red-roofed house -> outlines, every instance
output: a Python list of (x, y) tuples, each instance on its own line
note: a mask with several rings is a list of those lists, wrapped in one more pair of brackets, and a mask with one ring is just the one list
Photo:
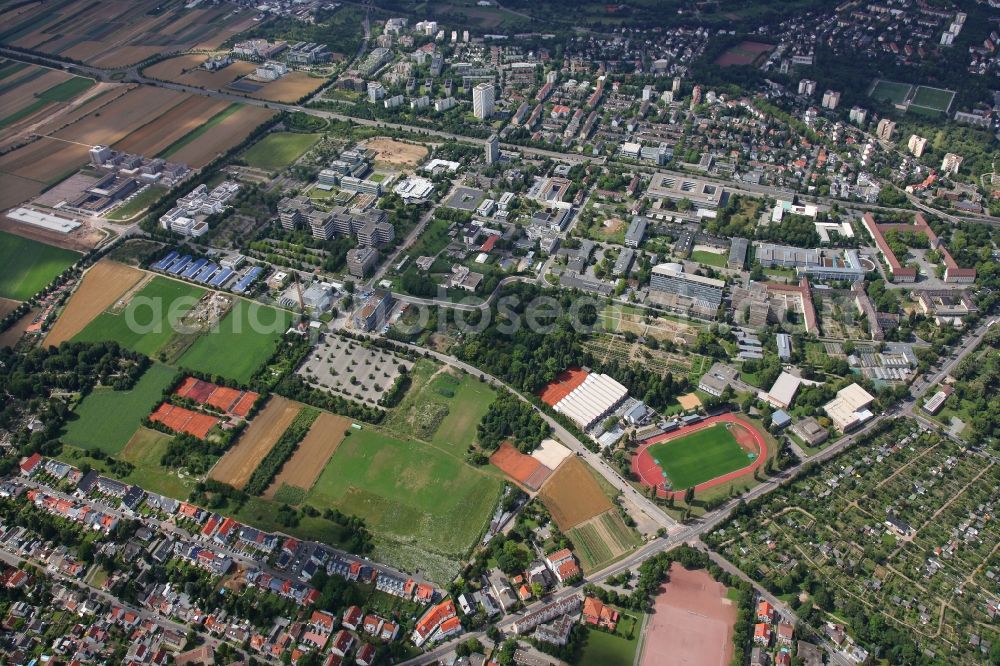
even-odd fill
[(583, 575), (581, 570), (574, 560), (570, 560), (564, 562), (559, 565), (555, 574), (558, 580), (562, 583), (574, 582), (577, 579)]
[(433, 601), (434, 593), (434, 589), (433, 585), (426, 583), (421, 583), (416, 585), (415, 598), (418, 602), (429, 603)]
[(440, 624), (436, 638), (440, 639), (460, 633), (462, 630), (461, 620), (457, 617), (451, 617)]
[(372, 636), (378, 635), (384, 622), (380, 617), (374, 614), (370, 614), (365, 616), (363, 624), (363, 630), (368, 634)]
[(355, 657), (355, 662), (360, 666), (371, 666), (374, 662), (376, 649), (372, 644), (364, 644), (359, 648)]
[(342, 620), (342, 625), (352, 630), (356, 630), (363, 618), (363, 613), (360, 607), (354, 606), (350, 606), (344, 613)]
[(615, 631), (619, 617), (619, 613), (596, 598), (587, 596), (589, 597), (585, 597), (582, 611), (583, 617), (586, 623), (604, 628), (612, 632)]
[(379, 635), (380, 640), (389, 641), (394, 640), (397, 636), (399, 632), (399, 625), (389, 622), (384, 622)]
[(44, 458), (37, 452), (33, 454), (20, 464), (20, 473), (25, 476), (30, 476), (42, 462)]
[(758, 644), (765, 645), (769, 645), (771, 638), (771, 630), (769, 625), (763, 622), (755, 625), (753, 642)]
[(353, 646), (355, 640), (352, 634), (346, 630), (340, 629), (334, 636), (331, 642), (330, 651), (342, 657), (347, 656)]
[(499, 237), (498, 235), (492, 233), (481, 246), (480, 251), (488, 253), (494, 248)]
[(783, 622), (777, 626), (777, 638), (779, 642), (785, 645), (791, 645), (793, 641), (794, 631), (794, 627), (791, 623)]
[(757, 611), (757, 618), (759, 622), (770, 622), (773, 620), (774, 612), (773, 606), (765, 600), (763, 600), (758, 604)]
[(325, 611), (315, 610), (310, 617), (310, 624), (318, 631), (322, 631), (327, 633), (331, 633), (334, 627), (335, 617), (330, 613)]
[(419, 647), (431, 637), (446, 620), (456, 617), (457, 613), (454, 604), (451, 599), (446, 599), (439, 604), (429, 609), (425, 614), (417, 623), (411, 637), (414, 643)]

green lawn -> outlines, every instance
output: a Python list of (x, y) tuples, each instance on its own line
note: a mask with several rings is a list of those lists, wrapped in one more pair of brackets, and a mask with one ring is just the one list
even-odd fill
[(442, 421), (432, 439), (432, 443), (446, 448), (458, 455), (464, 455), (469, 445), (475, 440), (478, 425), (496, 397), (495, 391), (487, 384), (470, 375), (464, 375), (460, 381), (455, 382), (451, 376), (442, 374), (430, 383), (429, 389), (436, 391), (455, 392), (448, 405), (449, 413)]
[(134, 465), (136, 469), (123, 480), (143, 487), (146, 490), (185, 501), (190, 495), (195, 480), (190, 477), (182, 479), (176, 475), (175, 471), (162, 466), (160, 462), (167, 449), (169, 443), (174, 437), (142, 426), (136, 433), (118, 457)]
[(77, 341), (95, 341), (114, 340), (126, 347), (153, 357), (171, 340), (181, 319), (206, 292), (201, 288), (161, 277), (156, 277), (133, 297), (123, 311), (117, 313), (105, 312), (96, 318), (73, 339)]
[(586, 642), (577, 666), (631, 666), (634, 661), (638, 643), (636, 637), (630, 640), (621, 636), (594, 629), (588, 629)]
[(424, 550), (460, 559), (476, 541), (487, 523), (499, 495), (501, 480), (466, 464), (460, 457), (450, 455), (430, 446), (398, 439), (370, 427), (360, 431), (352, 431), (332, 456), (307, 498), (308, 503), (318, 508), (335, 507), (346, 513), (362, 517), (376, 537), (416, 546)]
[(918, 86), (910, 104), (918, 106), (934, 109), (942, 112), (947, 111), (955, 94), (953, 91), (930, 87), (922, 86)]
[(35, 95), (38, 99), (53, 102), (66, 102), (76, 97), (95, 85), (95, 80), (88, 78), (76, 76)]
[(728, 258), (727, 254), (716, 253), (703, 250), (696, 250), (691, 253), (691, 260), (694, 261), (711, 266), (722, 267), (726, 266)]
[(80, 258), (78, 253), (0, 231), (0, 296), (16, 300), (25, 300), (34, 295)]
[(114, 209), (106, 218), (113, 220), (126, 220), (143, 211), (157, 201), (167, 192), (167, 188), (160, 186), (149, 185), (141, 192), (122, 205)]
[(142, 420), (153, 410), (160, 400), (164, 389), (168, 386), (175, 374), (174, 369), (155, 363), (143, 375), (131, 391), (96, 390), (85, 397), (76, 408), (61, 438), (64, 442), (84, 449), (99, 450), (112, 455), (120, 452), (140, 426)]
[(727, 473), (747, 466), (751, 461), (746, 451), (741, 448), (725, 426), (720, 423), (689, 435), (650, 446), (647, 451), (660, 465), (665, 471), (675, 490), (683, 490)]
[(310, 134), (283, 132), (274, 132), (267, 135), (246, 151), (242, 156), (249, 166), (272, 170), (279, 170), (287, 166), (296, 160), (316, 143), (321, 138), (322, 134)]
[(222, 376), (244, 383), (249, 382), (254, 373), (273, 353), (279, 340), (291, 322), (291, 315), (285, 311), (237, 298), (233, 307), (220, 323), (217, 329), (204, 334), (179, 358), (179, 365), (198, 371)]
[(872, 91), (871, 97), (877, 100), (883, 100), (893, 104), (901, 104), (905, 99), (911, 88), (910, 84), (894, 82), (885, 80), (879, 80)]

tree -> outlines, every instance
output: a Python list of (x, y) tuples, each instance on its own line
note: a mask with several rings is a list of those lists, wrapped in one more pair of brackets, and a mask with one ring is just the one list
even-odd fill
[(695, 497), (695, 489), (693, 485), (685, 490), (684, 496), (684, 500), (686, 504), (690, 505), (693, 501)]

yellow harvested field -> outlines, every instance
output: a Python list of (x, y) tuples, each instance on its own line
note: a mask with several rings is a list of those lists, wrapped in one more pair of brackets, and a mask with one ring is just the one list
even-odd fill
[(127, 265), (104, 259), (94, 264), (86, 273), (56, 322), (50, 330), (45, 340), (45, 344), (55, 346), (71, 339), (86, 327), (93, 319), (116, 303), (119, 299), (129, 292), (148, 275), (144, 272)]
[(0, 171), (0, 209), (7, 209), (18, 205), (38, 195), (46, 186), (42, 183), (27, 179), (13, 174)]
[(270, 101), (289, 102), (295, 102), (304, 96), (316, 91), (328, 81), (324, 78), (313, 77), (304, 72), (298, 71), (292, 71), (279, 79), (265, 84), (261, 89), (250, 95), (256, 98)]
[(169, 160), (198, 168), (207, 164), (239, 143), (255, 128), (276, 114), (276, 111), (253, 106), (245, 106), (226, 117), (208, 132), (171, 154)]
[(302, 405), (278, 396), (272, 396), (264, 409), (255, 417), (234, 446), (228, 450), (212, 469), (209, 474), (210, 478), (226, 483), (240, 490), (244, 487), (257, 467), (299, 413)]
[(429, 151), (427, 147), (419, 144), (412, 144), (389, 138), (379, 137), (370, 140), (364, 143), (364, 147), (376, 151), (375, 161), (393, 165), (416, 166), (426, 157)]
[(612, 508), (612, 504), (585, 463), (575, 456), (569, 456), (541, 488), (540, 496), (559, 528), (564, 532)]
[[(44, 137), (23, 147), (0, 156), (0, 173), (5, 174), (3, 181), (10, 175), (31, 180), (44, 186), (69, 175), (74, 168), (78, 168), (86, 161), (89, 147), (81, 143), (71, 143)], [(6, 199), (8, 195), (7, 188), (17, 186), (3, 182), (0, 186), (0, 198)]]
[(273, 499), (274, 495), (285, 484), (307, 490), (311, 488), (333, 454), (344, 439), (346, 431), (350, 428), (352, 421), (348, 418), (323, 412), (316, 419), (292, 456), (284, 465), (279, 473), (264, 494), (266, 498)]
[(139, 128), (113, 146), (117, 150), (149, 156), (155, 156), (229, 106), (230, 102), (196, 95), (189, 97), (154, 120)]

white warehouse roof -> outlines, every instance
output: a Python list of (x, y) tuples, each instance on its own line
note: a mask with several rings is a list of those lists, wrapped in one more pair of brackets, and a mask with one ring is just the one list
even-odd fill
[(628, 390), (621, 384), (607, 375), (592, 373), (576, 388), (554, 406), (555, 411), (564, 414), (585, 430), (589, 428), (599, 420), (605, 417), (628, 396)]

